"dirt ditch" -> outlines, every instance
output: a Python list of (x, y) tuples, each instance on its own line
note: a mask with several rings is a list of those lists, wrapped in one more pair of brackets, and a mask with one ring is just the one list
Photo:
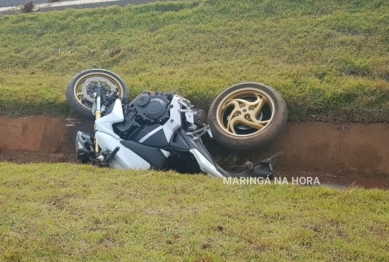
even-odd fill
[[(352, 184), (371, 187), (389, 188), (389, 163), (387, 159), (389, 155), (389, 124), (347, 124), (339, 126), (328, 123), (316, 122), (308, 123), (288, 123), (287, 127), (276, 142), (265, 149), (243, 154), (225, 151), (214, 142), (206, 139), (205, 143), (210, 152), (221, 165), (226, 168), (233, 168), (242, 164), (247, 160), (255, 161), (280, 151), (284, 152), (282, 159), (277, 165), (277, 170), (284, 175), (290, 177), (300, 177), (305, 176), (318, 177), (327, 183), (335, 183), (347, 185)], [(0, 161), (11, 161), (20, 163), (31, 162), (76, 162), (74, 148), (74, 138), (78, 130), (92, 132), (93, 123), (86, 121), (81, 122), (73, 119), (64, 119), (35, 116), (31, 117), (14, 118), (0, 117)]]

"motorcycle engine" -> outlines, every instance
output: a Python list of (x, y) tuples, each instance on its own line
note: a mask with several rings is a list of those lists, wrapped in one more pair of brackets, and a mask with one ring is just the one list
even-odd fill
[(167, 95), (161, 92), (156, 92), (153, 94), (147, 91), (145, 91), (137, 97), (134, 102), (135, 108), (141, 117), (146, 120), (153, 122), (161, 122), (165, 120), (169, 117), (169, 113), (168, 106), (170, 103), (169, 99), (169, 95)]

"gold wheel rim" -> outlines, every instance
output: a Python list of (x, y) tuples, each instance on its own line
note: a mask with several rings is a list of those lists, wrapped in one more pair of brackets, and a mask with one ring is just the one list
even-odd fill
[[(273, 100), (269, 96), (269, 95), (255, 88), (243, 88), (232, 93), (223, 99), (219, 104), (217, 111), (217, 122), (221, 129), (230, 135), (239, 136), (250, 136), (262, 132), (268, 127), (274, 116), (274, 108), (275, 108)], [(266, 115), (264, 118), (264, 109), (266, 109)], [(242, 132), (242, 128), (246, 130), (246, 132)]]
[[(116, 90), (120, 99), (123, 95), (124, 91), (122, 85), (114, 78), (107, 74), (101, 73), (90, 73), (84, 76), (76, 82), (74, 90), (74, 95), (77, 100), (79, 104), (88, 109), (92, 107), (93, 102), (91, 97), (90, 96), (86, 97), (86, 94), (85, 89), (89, 87), (87, 86), (93, 82), (100, 82), (100, 85), (101, 83), (103, 87), (110, 89), (111, 91)], [(89, 101), (90, 102), (90, 106), (87, 105), (85, 99)]]

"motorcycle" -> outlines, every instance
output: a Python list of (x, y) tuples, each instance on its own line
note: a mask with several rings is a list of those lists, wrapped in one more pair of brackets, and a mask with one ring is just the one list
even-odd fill
[(123, 80), (113, 72), (102, 69), (90, 69), (77, 74), (69, 83), (66, 93), (67, 100), (71, 108), (83, 117), (89, 119), (94, 119), (95, 127), (94, 134), (78, 131), (75, 141), (77, 158), (83, 163), (90, 163), (95, 165), (120, 169), (165, 169), (172, 168), (169, 159), (176, 161), (196, 161), (200, 170), (213, 177), (236, 177), (240, 178), (259, 177), (273, 177), (273, 166), (281, 156), (282, 151), (257, 163), (245, 162), (245, 171), (236, 173), (225, 170), (216, 163), (203, 144), (202, 138), (206, 133), (225, 148), (233, 150), (249, 150), (266, 145), (274, 141), (281, 130), (285, 127), (287, 119), (287, 111), (285, 103), (281, 96), (271, 87), (260, 83), (241, 83), (228, 88), (218, 95), (212, 103), (208, 115), (203, 109), (195, 109), (189, 100), (177, 94), (169, 92), (154, 92), (144, 91), (130, 102), (127, 101), (129, 90)]

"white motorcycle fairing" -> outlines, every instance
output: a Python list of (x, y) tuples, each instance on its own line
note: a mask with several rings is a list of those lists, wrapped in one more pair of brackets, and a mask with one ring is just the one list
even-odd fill
[(121, 100), (117, 99), (116, 99), (113, 107), (112, 112), (95, 121), (96, 129), (97, 130), (101, 132), (104, 132), (111, 135), (112, 136), (117, 138), (120, 139), (120, 137), (114, 132), (112, 124), (123, 122), (124, 118)]
[[(155, 95), (145, 92), (131, 103), (124, 114), (124, 108), (120, 100), (116, 99), (106, 111), (103, 117), (95, 120), (95, 141), (88, 133), (78, 132), (76, 139), (76, 150), (78, 158), (84, 163), (91, 162), (98, 165), (108, 166), (119, 169), (166, 169), (169, 157), (173, 154), (177, 155), (188, 154), (195, 160), (202, 171), (213, 177), (247, 177), (272, 176), (273, 165), (279, 157), (280, 153), (262, 161), (256, 167), (250, 162), (246, 162), (247, 170), (241, 173), (233, 173), (226, 171), (217, 165), (202, 143), (201, 136), (210, 131), (209, 126), (201, 120), (204, 116), (204, 112), (200, 110), (195, 111), (188, 100), (176, 94), (167, 99), (168, 94), (159, 93)], [(166, 107), (167, 113), (160, 110)], [(95, 151), (97, 144), (99, 149)], [(144, 121), (143, 125), (138, 123)]]
[(124, 119), (121, 100), (117, 99), (116, 100), (113, 107), (112, 112), (99, 119), (95, 121), (96, 127), (96, 131), (95, 136), (97, 142), (103, 151), (107, 151), (112, 152), (118, 147), (120, 148), (113, 159), (109, 164), (111, 167), (119, 169), (148, 169), (152, 166), (150, 164), (137, 154), (122, 144), (121, 141), (122, 139), (114, 132), (113, 128), (113, 124), (122, 122)]
[(111, 167), (119, 169), (150, 169), (150, 164), (144, 160), (132, 151), (131, 150), (121, 146), (120, 142), (120, 138), (113, 130), (112, 125), (116, 123), (122, 122), (124, 118), (121, 101), (118, 98), (115, 102), (111, 113), (95, 121), (96, 129), (95, 137), (99, 145), (103, 151), (108, 151), (112, 152), (117, 147), (121, 148), (116, 154), (116, 155), (110, 163)]
[(151, 167), (149, 163), (140, 157), (131, 150), (123, 146), (120, 142), (120, 137), (119, 139), (109, 134), (99, 131), (97, 131), (95, 135), (98, 143), (103, 151), (113, 151), (116, 147), (120, 147), (120, 150), (116, 154), (112, 161), (111, 161), (109, 165), (114, 168), (121, 169), (148, 169)]

